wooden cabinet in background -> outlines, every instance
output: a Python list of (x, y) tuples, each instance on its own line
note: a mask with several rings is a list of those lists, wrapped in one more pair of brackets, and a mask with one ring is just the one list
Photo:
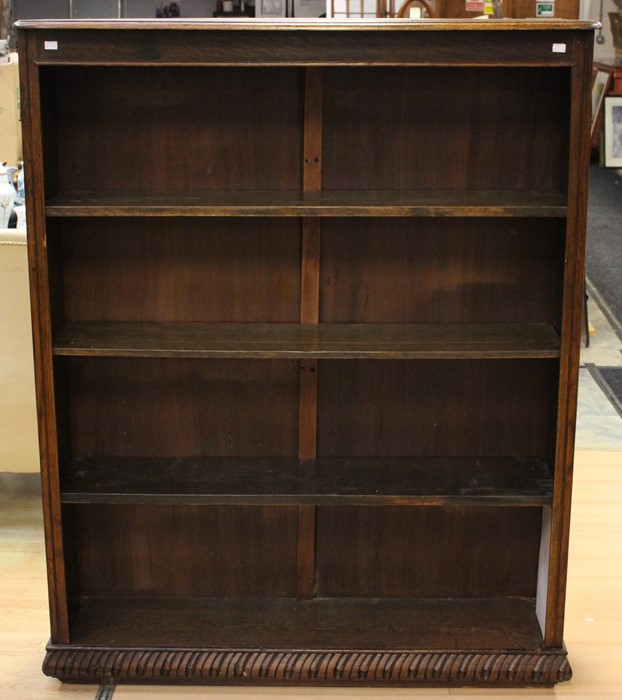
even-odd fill
[(596, 114), (591, 136), (591, 145), (593, 149), (600, 152), (601, 162), (604, 165), (604, 119), (605, 107), (604, 98), (607, 96), (618, 96), (622, 95), (622, 61), (615, 56), (601, 57), (594, 61), (594, 74), (597, 71), (605, 71), (610, 77), (605, 87), (605, 94), (602, 100), (595, 110)]
[[(536, 0), (502, 0), (503, 18), (525, 19), (523, 18), (536, 18)], [(437, 16), (444, 18), (465, 18), (474, 17), (483, 14), (479, 11), (470, 13), (466, 9), (466, 0), (436, 0), (435, 7)], [(560, 19), (578, 19), (580, 10), (579, 0), (555, 0), (555, 18)]]
[(151, 683), (552, 685), (571, 676), (562, 639), (583, 283), (592, 25), (578, 22), (385, 22), (23, 22), (19, 24), (28, 191), (30, 262), (52, 633), (43, 671), (66, 681)]

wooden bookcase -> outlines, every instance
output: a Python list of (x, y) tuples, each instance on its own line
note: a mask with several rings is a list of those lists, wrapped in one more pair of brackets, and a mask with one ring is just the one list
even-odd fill
[(591, 23), (554, 21), (385, 21), (372, 22), (19, 22), (35, 349), (52, 635), (43, 671), (63, 680), (101, 682), (548, 685), (571, 678), (562, 637), (582, 298), (592, 40)]

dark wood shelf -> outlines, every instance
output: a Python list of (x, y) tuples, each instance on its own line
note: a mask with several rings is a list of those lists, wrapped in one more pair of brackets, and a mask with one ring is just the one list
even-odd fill
[(101, 323), (90, 322), (69, 324), (59, 330), (54, 340), (54, 354), (62, 356), (114, 357), (252, 358), (391, 359), (555, 358), (560, 356), (560, 339), (554, 328), (547, 324), (328, 324), (310, 325), (286, 324), (156, 323)]
[(281, 191), (139, 192), (60, 192), (50, 197), (45, 208), (48, 217), (191, 216), (209, 216), (376, 217), (564, 217), (568, 214), (565, 195), (555, 192), (479, 190), (467, 191), (451, 190), (383, 191), (352, 190), (315, 192)]
[(400, 458), (299, 460), (283, 458), (107, 458), (79, 458), (64, 467), (62, 478), (62, 501), (66, 503), (196, 504), (361, 505), (446, 505), (539, 506), (551, 505), (553, 481), (549, 467), (541, 460), (508, 458), (440, 458), (428, 459)]
[(502, 649), (541, 650), (542, 638), (532, 599), (436, 599), (330, 598), (307, 600), (260, 598), (222, 599), (96, 598), (84, 599), (71, 635), (72, 643), (93, 646), (161, 646), (164, 638), (168, 647), (262, 649), (429, 649), (447, 650)]

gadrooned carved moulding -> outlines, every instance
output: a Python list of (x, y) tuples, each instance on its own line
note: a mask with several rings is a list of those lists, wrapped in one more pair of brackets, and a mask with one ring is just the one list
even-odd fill
[(533, 652), (523, 651), (491, 652), (401, 651), (366, 651), (268, 650), (114, 649), (61, 646), (49, 648), (43, 664), (44, 673), (64, 681), (103, 683), (247, 684), (252, 685), (276, 684), (327, 685), (388, 685), (397, 684), (522, 686), (527, 685), (549, 685), (569, 680), (572, 676), (565, 649)]

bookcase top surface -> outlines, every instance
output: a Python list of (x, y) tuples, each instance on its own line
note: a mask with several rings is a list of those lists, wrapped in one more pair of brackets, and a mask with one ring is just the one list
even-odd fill
[(68, 30), (163, 30), (184, 31), (188, 30), (275, 31), (466, 31), (491, 31), (538, 30), (543, 31), (594, 30), (600, 26), (598, 22), (591, 21), (555, 19), (548, 20), (520, 19), (493, 19), (484, 21), (472, 19), (430, 19), (422, 20), (400, 19), (350, 19), (346, 21), (322, 18), (301, 20), (297, 19), (265, 19), (257, 18), (249, 19), (198, 18), (194, 19), (163, 20), (159, 19), (75, 20), (21, 20), (15, 23), (17, 28), (31, 30)]

